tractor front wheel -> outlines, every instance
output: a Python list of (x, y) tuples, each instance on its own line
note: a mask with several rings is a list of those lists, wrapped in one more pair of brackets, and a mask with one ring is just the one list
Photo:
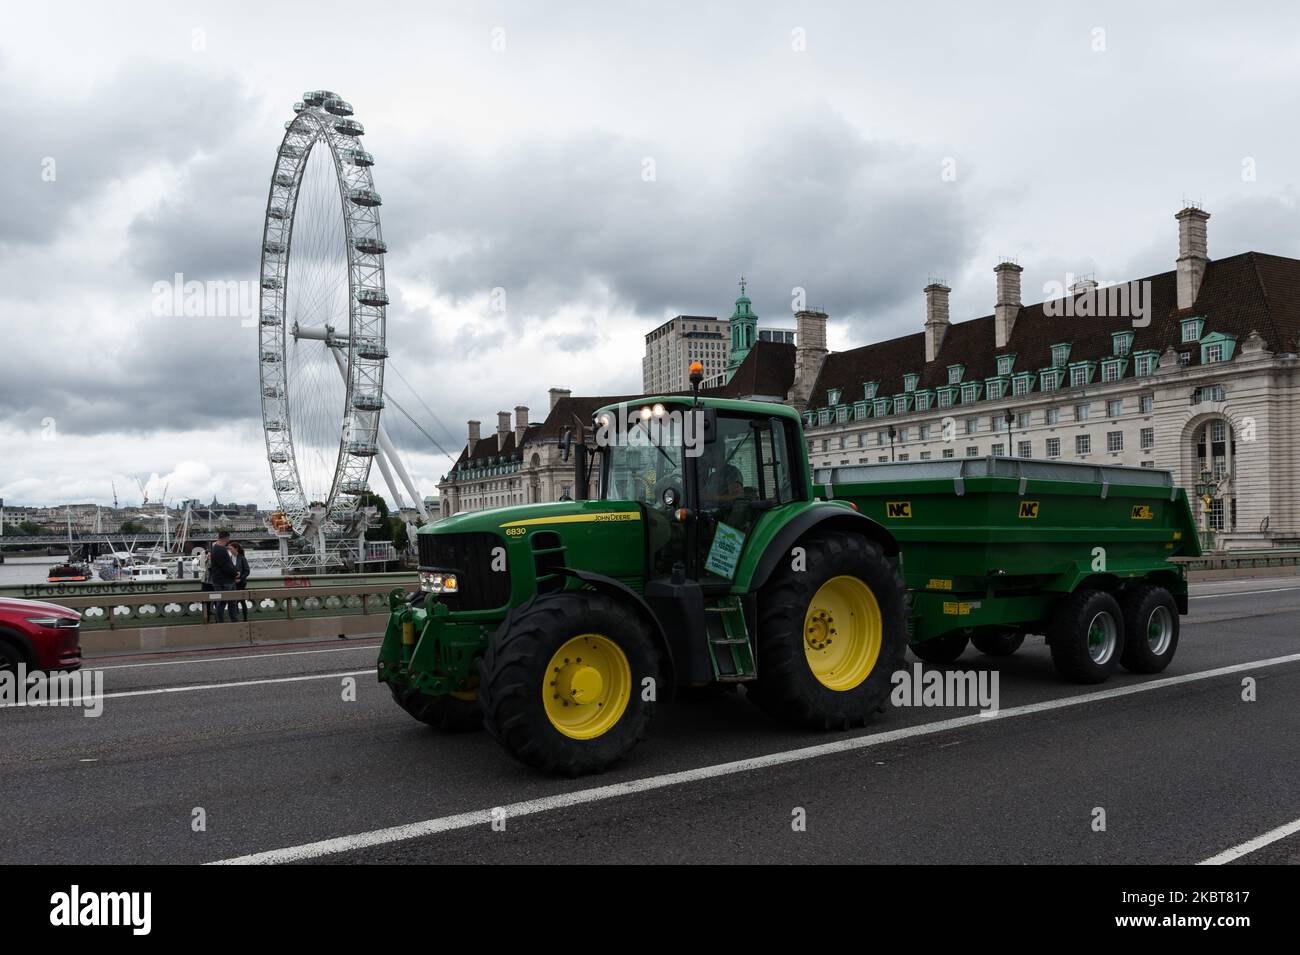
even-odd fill
[(429, 696), (413, 688), (389, 685), (394, 699), (409, 715), (421, 722), (447, 732), (468, 732), (483, 729), (483, 717), (481, 709), (474, 693)]
[(601, 771), (625, 756), (647, 734), (661, 680), (659, 654), (646, 623), (627, 606), (603, 594), (583, 591), (536, 596), (512, 611), (492, 637), (480, 665), (479, 699), (488, 731), (517, 759), (543, 771), (574, 776)]
[(906, 640), (903, 583), (878, 544), (851, 533), (828, 532), (799, 541), (805, 556), (801, 567), (786, 565), (759, 591), (758, 680), (747, 686), (747, 694), (766, 712), (793, 725), (823, 729), (840, 729), (860, 725), (888, 699), (893, 672), (902, 666)]

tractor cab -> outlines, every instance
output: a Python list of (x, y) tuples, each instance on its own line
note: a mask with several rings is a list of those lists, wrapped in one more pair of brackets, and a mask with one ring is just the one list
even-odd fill
[[(798, 479), (806, 470), (794, 463), (799, 445), (798, 421), (751, 403), (662, 398), (635, 405), (620, 404), (599, 410), (593, 419), (594, 447), (587, 449), (596, 478), (599, 499), (634, 502), (641, 506), (647, 541), (646, 577), (684, 579), (698, 582), (707, 592), (724, 593), (731, 589), (747, 542), (765, 513), (806, 497), (807, 489)], [(577, 487), (590, 486), (579, 478)]]

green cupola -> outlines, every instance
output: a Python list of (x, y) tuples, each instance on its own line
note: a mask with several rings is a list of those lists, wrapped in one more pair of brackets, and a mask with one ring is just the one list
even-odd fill
[(746, 294), (746, 280), (742, 275), (739, 282), (740, 295), (735, 301), (735, 307), (729, 319), (730, 347), (728, 362), (726, 369), (726, 382), (730, 381), (757, 339), (757, 328), (758, 316), (753, 312), (751, 300)]

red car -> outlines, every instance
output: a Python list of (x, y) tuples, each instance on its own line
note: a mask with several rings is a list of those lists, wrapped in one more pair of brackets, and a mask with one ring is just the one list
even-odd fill
[(73, 670), (81, 667), (80, 628), (80, 615), (75, 611), (51, 603), (15, 598), (0, 597), (0, 670), (13, 669), (24, 663), (28, 670)]

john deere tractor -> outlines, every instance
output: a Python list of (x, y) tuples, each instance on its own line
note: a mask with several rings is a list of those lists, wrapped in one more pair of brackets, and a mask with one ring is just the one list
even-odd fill
[(907, 645), (904, 592), (893, 536), (845, 502), (815, 500), (800, 418), (792, 409), (771, 404), (676, 395), (605, 408), (562, 439), (562, 454), (574, 467), (574, 499), (463, 513), (426, 527), (417, 534), (421, 587), (417, 593), (395, 590), (377, 672), (402, 707), (416, 719), (448, 731), (485, 727), (515, 758), (544, 771), (576, 775), (600, 771), (626, 755), (647, 733), (657, 705), (673, 697), (706, 695), (744, 685), (746, 695), (772, 715), (793, 725), (834, 730), (859, 725), (884, 704)]

